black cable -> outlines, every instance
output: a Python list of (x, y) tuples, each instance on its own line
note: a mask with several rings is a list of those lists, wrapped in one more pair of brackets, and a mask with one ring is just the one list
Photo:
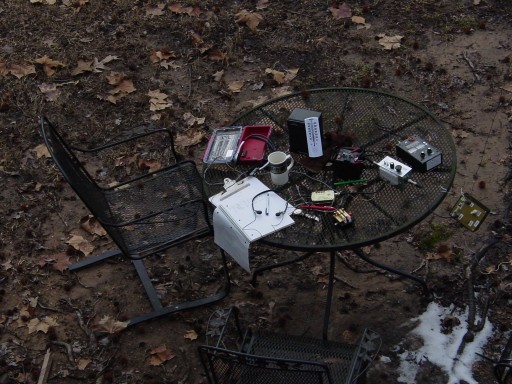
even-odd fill
[[(258, 215), (263, 213), (263, 211), (261, 210), (256, 210), (254, 206), (254, 202), (256, 198), (264, 194), (273, 193), (277, 194), (276, 191), (275, 191), (271, 189), (267, 189), (269, 190), (265, 190), (255, 195), (252, 199), (251, 204), (253, 212)], [(286, 205), (283, 211), (278, 212), (274, 215), (279, 216), (280, 216), (286, 212), (289, 204), (287, 200), (286, 201)]]
[(243, 146), (246, 144), (249, 139), (254, 139), (259, 140), (265, 142), (272, 152), (276, 150), (276, 147), (274, 143), (267, 137), (261, 134), (258, 134), (254, 133), (256, 134), (251, 134), (244, 138), (244, 139), (239, 145), (237, 149), (237, 152), (235, 156), (237, 158), (234, 160), (238, 161), (238, 159), (242, 151)]

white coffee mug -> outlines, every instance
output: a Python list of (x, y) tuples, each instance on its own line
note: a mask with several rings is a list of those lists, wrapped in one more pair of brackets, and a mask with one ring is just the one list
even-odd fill
[[(267, 159), (270, 167), (271, 177), (272, 183), (276, 185), (283, 185), (287, 183), (289, 179), (289, 172), (294, 164), (294, 160), (290, 155), (280, 151), (276, 151), (269, 154)], [(289, 165), (286, 164), (289, 159), (290, 161)]]

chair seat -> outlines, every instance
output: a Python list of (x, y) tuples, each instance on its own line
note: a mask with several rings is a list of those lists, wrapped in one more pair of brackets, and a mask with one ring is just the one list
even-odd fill
[[(271, 333), (256, 333), (247, 345), (249, 350), (245, 352), (250, 354), (274, 358), (286, 359), (321, 363), (327, 365), (334, 383), (348, 383), (354, 372), (353, 360), (358, 348), (358, 344), (354, 345), (303, 337)], [(249, 380), (246, 379), (251, 376), (255, 377), (254, 373), (251, 367), (246, 367), (247, 369), (243, 375), (244, 379), (239, 382), (258, 383), (261, 381)], [(272, 383), (272, 373), (267, 372), (265, 378), (265, 382)], [(280, 375), (280, 371), (275, 370), (273, 374)]]
[(175, 243), (192, 236), (196, 237), (211, 233), (211, 228), (206, 220), (205, 213), (205, 208), (202, 191), (202, 181), (198, 175), (194, 163), (187, 162), (163, 169), (156, 173), (141, 178), (126, 185), (106, 190), (105, 197), (109, 206), (111, 221), (117, 223), (128, 222), (149, 216), (148, 218), (116, 229), (122, 236), (126, 249), (131, 253), (138, 253), (148, 249), (163, 246), (171, 242)]

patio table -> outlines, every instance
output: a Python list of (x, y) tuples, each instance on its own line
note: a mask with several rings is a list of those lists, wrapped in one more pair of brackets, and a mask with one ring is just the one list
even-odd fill
[[(371, 264), (416, 281), (428, 292), (425, 282), (412, 274), (390, 267), (370, 258), (361, 248), (384, 241), (408, 230), (431, 214), (443, 200), (452, 184), (456, 169), (455, 145), (450, 131), (429, 111), (413, 101), (381, 91), (355, 88), (322, 88), (289, 94), (266, 102), (239, 116), (231, 125), (237, 126), (260, 125), (270, 125), (272, 129), (271, 140), (278, 150), (289, 152), (290, 135), (296, 134), (289, 131), (287, 121), (295, 108), (320, 112), (322, 116), (324, 155), (318, 162), (309, 158), (307, 153), (290, 152), (294, 160), (287, 185), (272, 187), (269, 171), (263, 170), (255, 174), (263, 183), (274, 189), (285, 199), (295, 206), (302, 201), (308, 201), (312, 192), (324, 190), (335, 190), (336, 196), (331, 205), (350, 213), (352, 220), (351, 225), (341, 225), (334, 219), (332, 212), (309, 210), (309, 214), (318, 217), (319, 221), (303, 216), (293, 216), (295, 224), (266, 236), (258, 241), (272, 247), (305, 252), (300, 257), (259, 268), (253, 272), (253, 283), (262, 271), (298, 261), (318, 252), (330, 252), (330, 267), (327, 303), (324, 318), (324, 338), (326, 338), (334, 283), (335, 252), (349, 249)], [(406, 182), (396, 186), (379, 176), (379, 164), (386, 155), (412, 167), (396, 155), (396, 145), (414, 137), (419, 137), (442, 155), (442, 162), (428, 171), (412, 171), (409, 178), (417, 184)], [(329, 154), (335, 150), (335, 146), (355, 148), (363, 154), (363, 166), (357, 179), (367, 181), (354, 183), (339, 177)], [(209, 164), (205, 177), (209, 196), (222, 191), (222, 185), (213, 181), (230, 177), (234, 179), (250, 173), (255, 167), (250, 164)]]

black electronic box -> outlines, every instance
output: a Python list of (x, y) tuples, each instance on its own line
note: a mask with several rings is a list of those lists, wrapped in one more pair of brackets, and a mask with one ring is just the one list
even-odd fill
[(302, 153), (308, 153), (308, 144), (305, 124), (304, 120), (313, 117), (317, 117), (319, 121), (320, 137), (323, 137), (322, 118), (322, 113), (315, 111), (297, 108), (294, 108), (289, 117), (287, 123), (289, 135), (289, 147), (291, 152)]
[(363, 161), (364, 159), (364, 154), (359, 148), (341, 147), (337, 147), (332, 151), (331, 159), (334, 175), (337, 179), (346, 180), (350, 180), (359, 179), (363, 171), (364, 165)]
[(396, 153), (399, 158), (409, 165), (410, 165), (413, 170), (423, 172), (429, 171), (442, 164), (442, 153), (420, 137), (416, 135), (412, 135), (406, 139), (399, 142), (396, 147)]

